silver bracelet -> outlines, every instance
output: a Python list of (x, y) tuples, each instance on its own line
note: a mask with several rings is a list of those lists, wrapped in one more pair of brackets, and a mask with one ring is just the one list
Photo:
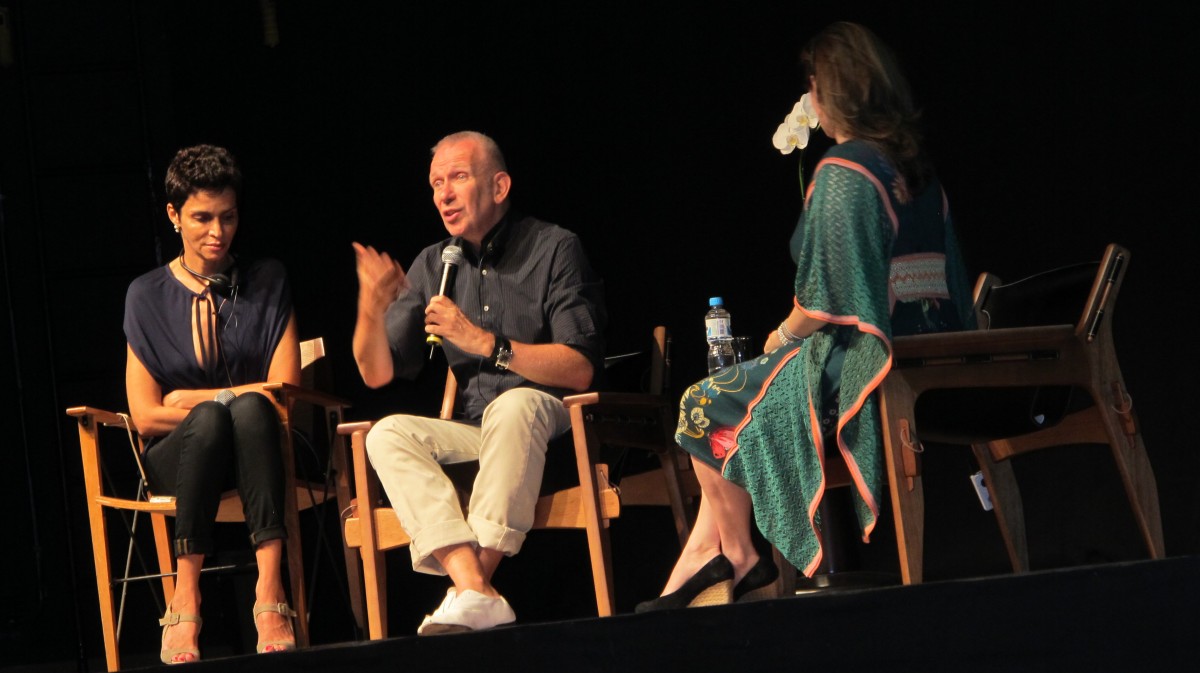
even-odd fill
[(776, 330), (776, 335), (782, 346), (787, 346), (801, 339), (800, 337), (791, 332), (786, 325), (786, 321), (780, 323)]

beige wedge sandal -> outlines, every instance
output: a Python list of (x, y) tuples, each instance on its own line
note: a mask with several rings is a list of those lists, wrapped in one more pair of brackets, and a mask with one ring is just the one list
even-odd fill
[[(163, 627), (162, 636), (162, 648), (160, 652), (160, 660), (165, 664), (170, 665), (192, 663), (200, 660), (199, 648), (178, 648), (168, 649), (164, 646), (168, 627), (175, 626), (183, 622), (192, 622), (197, 624), (197, 638), (203, 622), (201, 617), (197, 615), (174, 613), (168, 605), (167, 611), (158, 623)], [(174, 658), (182, 654), (190, 654), (193, 658), (189, 661), (176, 661)]]
[[(294, 631), (294, 624), (289, 621), (296, 617), (297, 613), (289, 607), (287, 603), (269, 603), (257, 604), (253, 609), (253, 615), (257, 629), (257, 616), (265, 612), (275, 612), (287, 618)], [(286, 651), (296, 649), (296, 643), (294, 637), (290, 640), (260, 641), (257, 646), (257, 653), (265, 653), (269, 647), (272, 652)]]

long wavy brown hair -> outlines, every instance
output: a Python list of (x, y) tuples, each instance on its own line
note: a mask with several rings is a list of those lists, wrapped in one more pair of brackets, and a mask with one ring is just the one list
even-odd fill
[(812, 39), (800, 54), (807, 82), (810, 76), (818, 82), (823, 119), (850, 136), (876, 145), (889, 159), (904, 178), (911, 193), (920, 193), (932, 177), (932, 168), (924, 152), (919, 127), (920, 111), (916, 108), (909, 85), (892, 50), (866, 27), (850, 22), (837, 22), (827, 27)]

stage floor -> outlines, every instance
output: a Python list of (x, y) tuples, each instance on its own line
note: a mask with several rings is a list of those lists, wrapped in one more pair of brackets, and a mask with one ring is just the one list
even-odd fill
[(191, 671), (271, 673), (275, 671), (421, 671), (621, 671), (865, 671), (1065, 671), (1194, 670), (1200, 658), (1200, 557), (1176, 557), (1154, 561), (1127, 562), (977, 579), (938, 581), (920, 585), (832, 591), (737, 605), (515, 625), (484, 632), (420, 638), (414, 635), (320, 646), (290, 653), (213, 658), (187, 667)]

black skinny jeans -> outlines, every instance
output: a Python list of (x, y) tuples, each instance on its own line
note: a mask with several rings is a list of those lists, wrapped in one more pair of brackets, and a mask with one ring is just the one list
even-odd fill
[(195, 406), (175, 430), (148, 448), (143, 460), (151, 490), (154, 494), (173, 495), (176, 499), (174, 550), (176, 556), (191, 554), (211, 554), (213, 550), (213, 529), (222, 491), (236, 488), (240, 494), (252, 545), (257, 546), (266, 541), (287, 538), (283, 523), (284, 481), (280, 442), (280, 420), (272, 403), (260, 393), (245, 393), (234, 399), (228, 407), (212, 400)]

